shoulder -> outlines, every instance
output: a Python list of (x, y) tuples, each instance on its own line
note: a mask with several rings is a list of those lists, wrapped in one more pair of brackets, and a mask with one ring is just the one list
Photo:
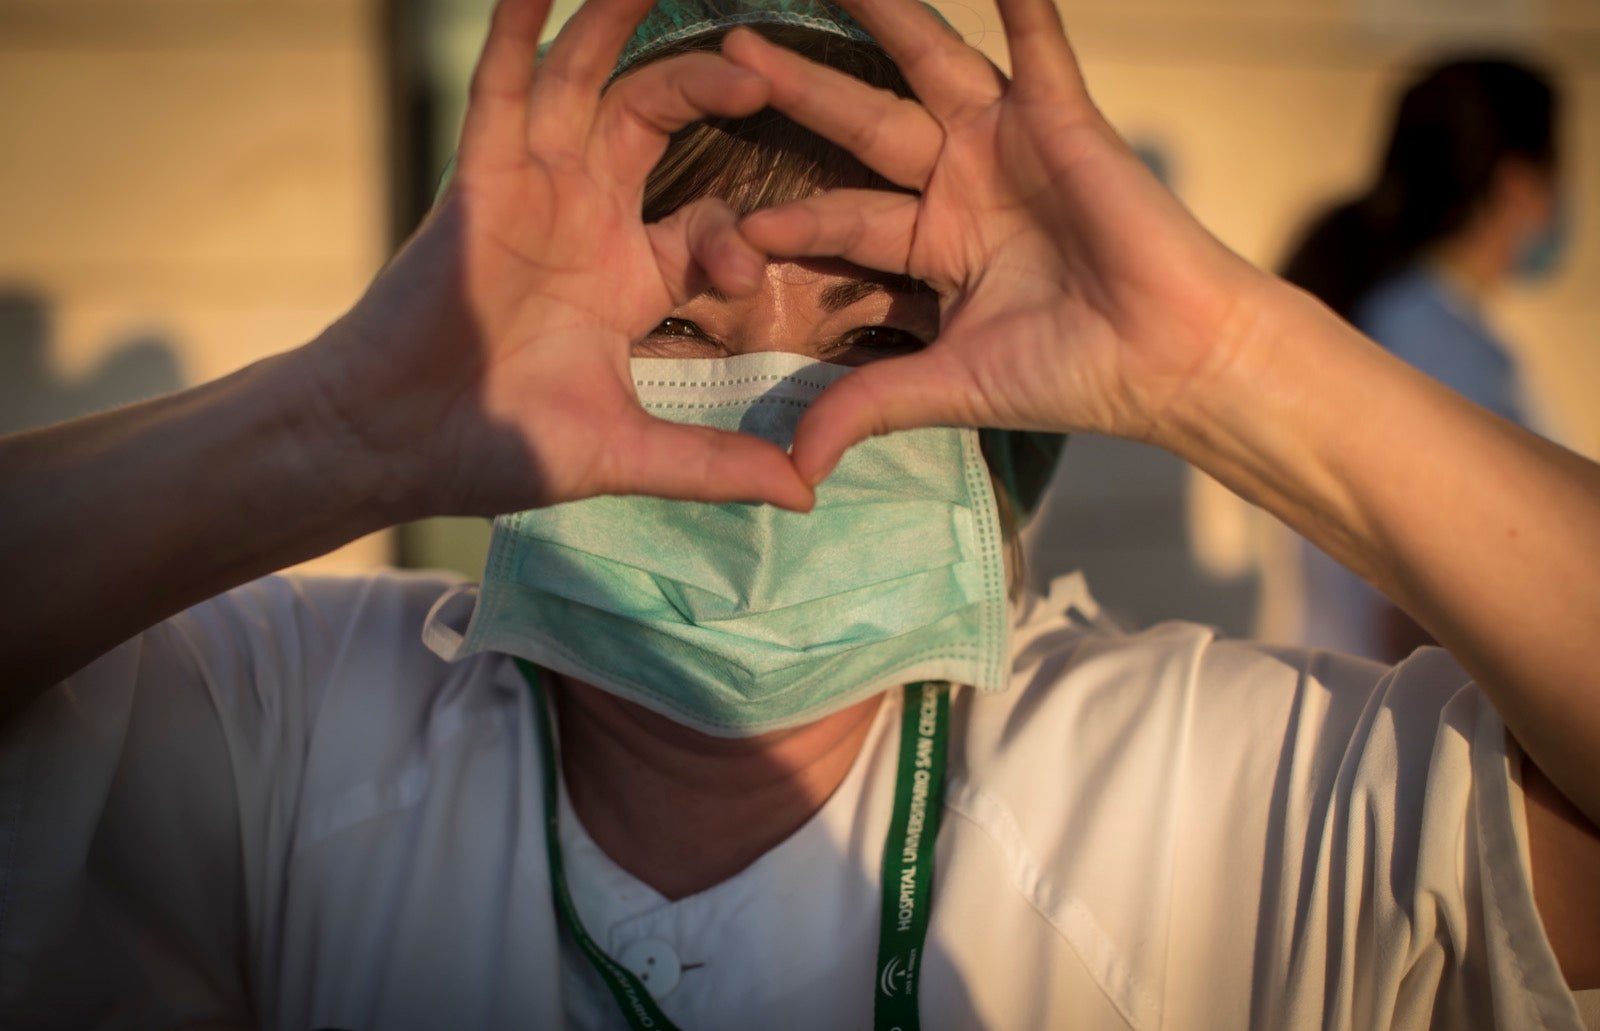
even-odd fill
[[(1222, 637), (1213, 627), (1185, 621), (1164, 622), (1132, 633), (1101, 619), (1078, 577), (1057, 581), (1048, 597), (1034, 598), (1021, 607), (1014, 631), (1012, 685), (1006, 695), (970, 698), (970, 740), (986, 761), (1006, 765), (1021, 761), (1034, 742), (1058, 764), (1072, 762), (1059, 745), (1071, 741), (1079, 757), (1114, 752), (1118, 764), (1138, 765), (1129, 746), (1159, 749), (1163, 764), (1220, 747), (1236, 737), (1258, 742), (1264, 730), (1281, 730), (1296, 708), (1363, 707), (1388, 671), (1379, 664), (1323, 651), (1274, 647)], [(1452, 663), (1444, 677), (1457, 687), (1466, 679)]]
[(1363, 331), (1392, 350), (1397, 342), (1403, 343), (1412, 334), (1425, 330), (1436, 334), (1441, 331), (1464, 333), (1471, 323), (1456, 306), (1452, 305), (1440, 285), (1430, 276), (1419, 270), (1410, 270), (1375, 285), (1354, 309), (1353, 320)]
[(189, 749), (220, 743), (235, 765), (262, 770), (301, 759), (316, 733), (330, 718), (353, 707), (367, 714), (369, 733), (400, 720), (408, 698), (420, 705), (458, 672), (427, 649), (421, 635), (429, 609), (458, 585), (458, 578), (440, 574), (385, 571), (363, 576), (272, 575), (237, 587), (177, 614), (122, 643), (44, 695), (27, 722), (37, 745), (83, 738), (110, 756), (130, 734), (153, 734)]
[(1234, 816), (1271, 807), (1272, 785), (1287, 777), (1309, 790), (1314, 781), (1323, 791), (1343, 763), (1380, 749), (1390, 764), (1429, 754), (1442, 723), (1495, 719), (1492, 709), (1454, 659), (1440, 649), (1424, 649), (1396, 668), (1333, 652), (1227, 639), (1201, 623), (1167, 622), (1136, 632), (1121, 631), (1077, 607), (1058, 590), (1050, 598), (1034, 602), (1017, 622), (1011, 690), (1001, 696), (964, 695), (967, 758), (976, 777), (1030, 806), (1039, 795), (1028, 788), (1042, 775), (1059, 788), (1058, 801), (1078, 789), (1150, 812), (1163, 812), (1178, 798), (1192, 795), (1190, 811), (1227, 808)]
[(1379, 284), (1355, 308), (1353, 320), (1364, 333), (1406, 361), (1438, 377), (1437, 365), (1474, 361), (1501, 364), (1509, 362), (1503, 346), (1471, 304), (1433, 274), (1414, 268)]
[(1356, 324), (1367, 334), (1399, 358), (1471, 400), (1511, 420), (1525, 424), (1527, 420), (1517, 364), (1512, 351), (1470, 303), (1434, 276), (1416, 269), (1377, 288), (1356, 312)]
[(369, 574), (336, 576), (283, 573), (271, 575), (230, 590), (177, 615), (173, 620), (186, 627), (252, 640), (264, 632), (343, 635), (355, 630), (373, 634), (387, 629), (399, 633), (419, 628), (430, 607), (444, 594), (463, 582), (456, 574), (428, 571), (381, 570)]
[(388, 571), (346, 576), (275, 574), (237, 587), (178, 614), (141, 636), (146, 660), (152, 651), (172, 653), (170, 657), (217, 673), (234, 672), (252, 679), (292, 680), (314, 677), (337, 664), (349, 668), (396, 658), (421, 659), (428, 655), (420, 637), (429, 608), (461, 581), (451, 573)]
[[(1268, 850), (1275, 772), (1296, 700), (1313, 678), (1298, 658), (1222, 639), (1208, 626), (1173, 621), (1131, 634), (1100, 621), (1078, 591), (1058, 583), (1050, 597), (1027, 605), (1018, 621), (1012, 687), (1004, 696), (959, 692), (947, 805), (954, 827), (987, 840), (1011, 878), (1011, 886), (1075, 952), (1124, 1011), (1198, 1020), (1169, 990), (1169, 949), (1186, 953), (1207, 937), (1232, 943), (1188, 960), (1184, 979), (1204, 971), (1213, 981), (1211, 1018), (1222, 1024), (1247, 1023), (1257, 899), (1228, 897), (1229, 884), (1260, 883)], [(1363, 664), (1356, 679), (1372, 684), (1380, 674)]]
[(964, 721), (948, 799), (956, 820), (992, 841), (1012, 873), (1013, 886), (1083, 954), (1096, 956), (1103, 969), (1164, 999), (1168, 1014), (1230, 1013), (1244, 1023), (1264, 1012), (1297, 1019), (1349, 1009), (1365, 982), (1382, 989), (1356, 1021), (1382, 1024), (1434, 997), (1450, 1013), (1483, 1002), (1482, 968), (1504, 982), (1530, 963), (1542, 980), (1511, 1007), (1563, 1004), (1543, 945), (1522, 959), (1498, 944), (1504, 927), (1537, 927), (1529, 885), (1516, 753), (1491, 705), (1448, 653), (1426, 648), (1394, 668), (1329, 653), (1227, 640), (1196, 624), (1168, 623), (1135, 633), (1121, 633), (1069, 608), (1064, 613), (1034, 610), (1019, 620), (1013, 689), (1005, 696), (958, 695)]

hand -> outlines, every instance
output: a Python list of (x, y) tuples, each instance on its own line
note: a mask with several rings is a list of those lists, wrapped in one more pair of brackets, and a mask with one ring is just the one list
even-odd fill
[(1141, 165), (1091, 103), (1050, 0), (999, 0), (1015, 71), (1010, 80), (914, 0), (840, 0), (889, 51), (921, 101), (898, 99), (741, 31), (728, 35), (723, 53), (772, 82), (771, 105), (839, 144), (893, 182), (919, 191), (920, 196), (874, 191), (839, 191), (754, 214), (741, 225), (747, 239), (766, 252), (791, 256), (840, 256), (865, 266), (919, 277), (941, 293), (941, 333), (924, 352), (862, 368), (829, 389), (806, 414), (794, 446), (795, 463), (812, 483), (824, 477), (847, 447), (865, 436), (918, 425), (955, 424), (1104, 432), (1162, 443), (1167, 409), (1230, 358), (1253, 315), (1249, 298), (1271, 281), (1214, 240)]
[(643, 183), (674, 130), (706, 116), (745, 116), (765, 106), (766, 81), (712, 53), (659, 62), (620, 79), (601, 95), (618, 53), (651, 0), (591, 0), (572, 18), (536, 70), (535, 48), (550, 0), (500, 0), (474, 79), (454, 177), (439, 206), (352, 312), (324, 339), (316, 385), (337, 430), (393, 467), (393, 507), (405, 514), (491, 514), (606, 493), (643, 493), (708, 500), (765, 500), (790, 508), (809, 508), (811, 494), (781, 450), (749, 436), (677, 425), (649, 417), (637, 404), (628, 367), (630, 347), (677, 305), (712, 284), (733, 295), (755, 289), (764, 259), (737, 232), (735, 215), (720, 201), (701, 201), (652, 226), (641, 222)]

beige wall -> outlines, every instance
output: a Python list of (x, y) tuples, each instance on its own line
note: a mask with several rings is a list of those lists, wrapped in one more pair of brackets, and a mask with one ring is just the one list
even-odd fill
[[(103, 382), (106, 370), (141, 361), (147, 373), (163, 347), (160, 369), (189, 383), (209, 379), (309, 338), (351, 303), (378, 265), (385, 251), (384, 119), (373, 0), (0, 0), (0, 252), (0, 289), (36, 291), (51, 307), (53, 340), (43, 392), (54, 392), (66, 409), (83, 400), (130, 400)], [(330, 556), (323, 566), (360, 567), (387, 559), (387, 541), (371, 537)]]

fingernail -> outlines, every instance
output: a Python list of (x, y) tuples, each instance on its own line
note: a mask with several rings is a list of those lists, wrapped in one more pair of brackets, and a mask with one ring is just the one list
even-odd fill
[(740, 247), (736, 253), (730, 269), (732, 282), (730, 286), (736, 287), (739, 294), (746, 294), (753, 292), (760, 284), (765, 268), (765, 257)]

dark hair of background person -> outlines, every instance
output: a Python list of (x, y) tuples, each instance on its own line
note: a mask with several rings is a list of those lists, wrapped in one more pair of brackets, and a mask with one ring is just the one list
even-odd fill
[(1547, 74), (1520, 60), (1485, 57), (1449, 60), (1425, 71), (1406, 89), (1397, 107), (1377, 177), (1364, 193), (1335, 205), (1310, 223), (1282, 268), (1283, 277), (1314, 294), (1348, 320), (1372, 286), (1409, 266), (1432, 245), (1463, 229), (1490, 191), (1503, 160), (1516, 157), (1554, 174), (1557, 95)]

